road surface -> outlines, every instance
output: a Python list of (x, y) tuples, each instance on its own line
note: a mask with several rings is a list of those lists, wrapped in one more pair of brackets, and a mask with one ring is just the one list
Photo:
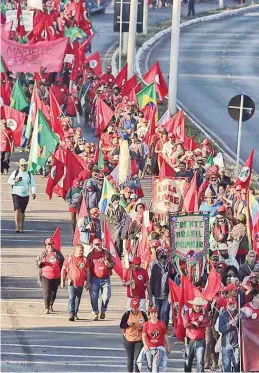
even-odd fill
[[(259, 44), (259, 12), (248, 10), (245, 14), (215, 21), (202, 23), (182, 30), (180, 38), (179, 70), (178, 81), (178, 99), (188, 110), (213, 136), (221, 146), (231, 154), (236, 154), (237, 124), (228, 114), (227, 105), (230, 99), (235, 95), (243, 93), (251, 97), (256, 105), (256, 111), (252, 119), (244, 123), (241, 144), (241, 158), (245, 161), (252, 148), (255, 148), (254, 169), (259, 172)], [(158, 59), (164, 75), (168, 77), (169, 65), (170, 35), (168, 36), (151, 51), (146, 68), (147, 70)]]

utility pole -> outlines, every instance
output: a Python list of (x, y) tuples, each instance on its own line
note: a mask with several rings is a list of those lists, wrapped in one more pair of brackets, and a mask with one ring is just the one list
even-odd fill
[(128, 69), (128, 79), (130, 79), (134, 74), (134, 64), (135, 54), (136, 34), (137, 19), (138, 5), (138, 0), (131, 0), (130, 5), (130, 15), (129, 28), (128, 49), (127, 57)]
[(129, 33), (127, 32), (123, 32), (123, 55), (127, 56), (125, 55), (127, 55), (128, 41), (129, 37)]
[(123, 0), (121, 0), (120, 3), (120, 24), (119, 41), (119, 71), (121, 71), (121, 67), (122, 51), (122, 23), (123, 7)]
[(224, 7), (224, 0), (219, 0), (219, 9), (225, 8)]
[(148, 12), (148, 0), (143, 0), (144, 4), (143, 5), (143, 34), (145, 35), (147, 34)]
[(168, 108), (171, 115), (175, 114), (176, 110), (177, 96), (177, 86), (178, 64), (179, 49), (180, 33), (180, 27), (181, 5), (181, 0), (174, 0), (172, 8), (172, 19), (171, 40), (170, 59), (169, 82), (168, 106)]

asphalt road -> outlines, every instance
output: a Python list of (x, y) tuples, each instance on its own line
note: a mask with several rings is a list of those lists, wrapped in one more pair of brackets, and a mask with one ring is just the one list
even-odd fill
[[(243, 93), (251, 97), (256, 105), (256, 111), (253, 118), (243, 124), (241, 147), (241, 158), (245, 161), (251, 149), (255, 147), (254, 169), (259, 172), (259, 44), (259, 12), (248, 10), (245, 14), (225, 19), (198, 24), (181, 31), (180, 44), (178, 86), (178, 99), (199, 122), (206, 128), (223, 148), (232, 154), (236, 154), (237, 130), (237, 123), (228, 115), (227, 104), (233, 96)], [(146, 70), (158, 59), (164, 75), (168, 77), (169, 65), (170, 35), (162, 40), (151, 52), (147, 63)]]

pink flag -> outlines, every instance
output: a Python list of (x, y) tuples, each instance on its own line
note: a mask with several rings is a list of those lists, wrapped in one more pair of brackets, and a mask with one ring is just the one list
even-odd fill
[(68, 38), (61, 38), (57, 40), (51, 41), (37, 42), (39, 43), (31, 45), (29, 44), (21, 44), (7, 39), (2, 36), (1, 39), (1, 54), (9, 70), (15, 72), (25, 72), (36, 73), (40, 71), (40, 68), (43, 64), (46, 68), (46, 72), (58, 72), (62, 70), (63, 62), (67, 45)]
[(122, 280), (123, 277), (123, 269), (122, 264), (116, 249), (113, 241), (106, 221), (104, 221), (104, 246), (111, 254), (113, 259), (114, 265), (114, 269), (115, 271)]

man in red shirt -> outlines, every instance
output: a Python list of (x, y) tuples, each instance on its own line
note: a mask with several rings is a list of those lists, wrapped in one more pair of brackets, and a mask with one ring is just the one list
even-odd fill
[(89, 263), (91, 276), (90, 290), (90, 294), (92, 309), (95, 314), (94, 321), (98, 321), (99, 317), (99, 311), (98, 307), (99, 293), (101, 290), (101, 300), (102, 298), (100, 319), (105, 319), (105, 315), (109, 302), (111, 295), (111, 290), (110, 277), (112, 273), (113, 263), (112, 257), (110, 252), (102, 246), (102, 241), (98, 238), (93, 239), (93, 249), (89, 254), (87, 258)]
[(204, 372), (204, 359), (206, 344), (205, 336), (206, 330), (209, 320), (208, 312), (201, 307), (208, 303), (200, 297), (195, 297), (194, 299), (187, 302), (193, 305), (193, 308), (186, 311), (183, 317), (183, 324), (186, 331), (186, 335), (188, 343), (186, 346), (186, 358), (184, 370), (186, 372), (192, 372), (192, 365), (195, 355), (196, 357), (197, 365), (196, 372)]
[(62, 110), (64, 109), (64, 106), (67, 102), (68, 89), (66, 85), (63, 83), (62, 78), (63, 77), (57, 77), (56, 81), (51, 87), (53, 93)]
[(163, 359), (165, 353), (170, 353), (171, 348), (168, 337), (167, 330), (166, 326), (164, 322), (158, 319), (158, 311), (156, 307), (152, 306), (148, 310), (150, 314), (150, 320), (145, 323), (143, 327), (142, 339), (146, 356), (149, 371), (158, 372)]
[(127, 292), (127, 311), (131, 310), (130, 309), (130, 302), (133, 297), (138, 297), (140, 300), (140, 305), (139, 310), (145, 312), (146, 312), (146, 289), (148, 292), (149, 300), (149, 304), (152, 305), (152, 298), (149, 280), (148, 274), (146, 270), (140, 267), (141, 263), (141, 257), (134, 257), (132, 264), (130, 268), (125, 270), (123, 277), (123, 286), (126, 286)]
[(79, 320), (78, 316), (77, 316), (81, 299), (84, 284), (87, 291), (90, 286), (90, 274), (88, 261), (84, 255), (84, 248), (82, 244), (78, 244), (80, 245), (75, 245), (73, 254), (66, 257), (61, 271), (61, 288), (65, 287), (66, 277), (68, 280), (68, 285), (69, 301), (68, 305), (69, 311), (69, 321)]
[(9, 128), (7, 127), (7, 123), (5, 119), (1, 120), (1, 173), (3, 174), (5, 170), (6, 174), (7, 174), (9, 169), (10, 159), (11, 152), (13, 151), (13, 131)]

